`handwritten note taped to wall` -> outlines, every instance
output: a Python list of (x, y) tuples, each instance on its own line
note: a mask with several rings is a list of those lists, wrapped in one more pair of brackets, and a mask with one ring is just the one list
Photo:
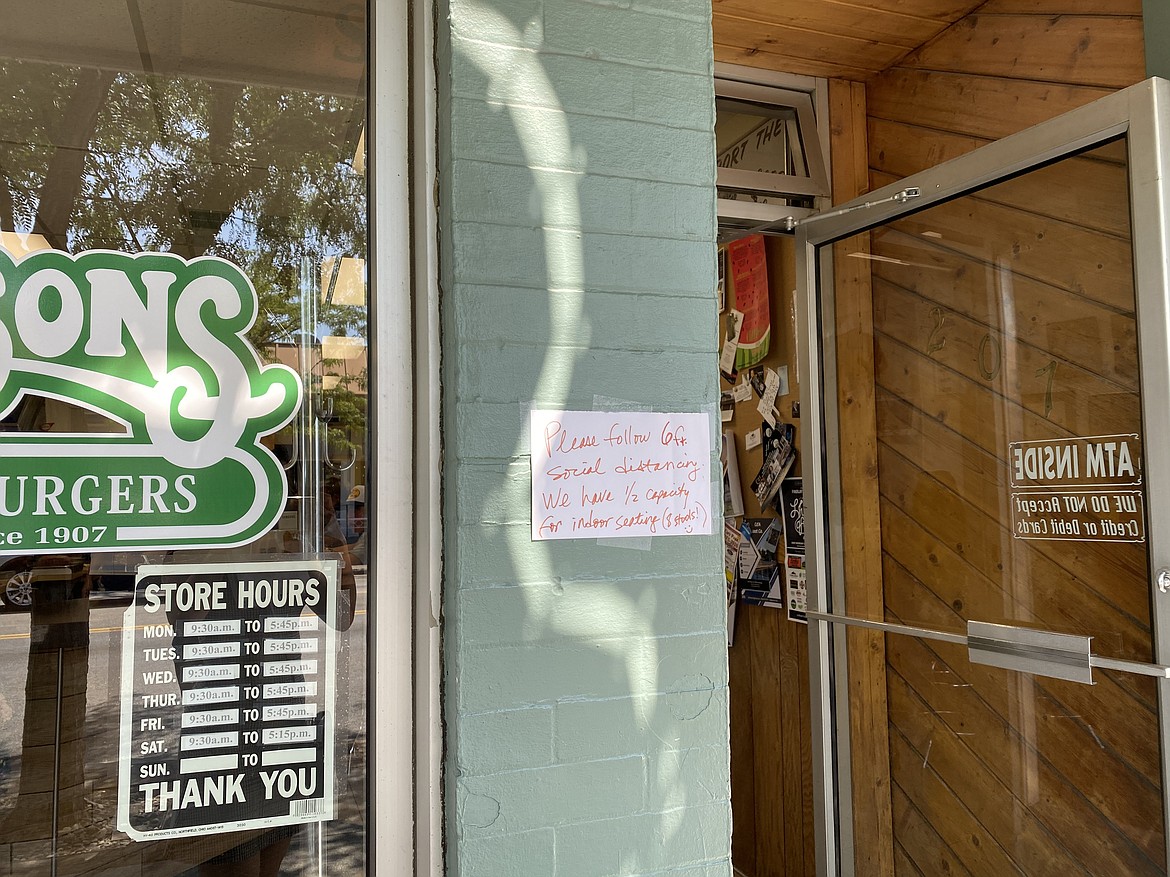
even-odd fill
[(569, 411), (535, 411), (531, 411), (532, 533), (535, 540), (711, 534), (710, 420), (708, 414), (676, 413)]

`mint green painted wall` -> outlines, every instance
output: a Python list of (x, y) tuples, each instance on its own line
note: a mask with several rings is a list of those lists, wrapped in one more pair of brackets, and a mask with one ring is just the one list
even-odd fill
[(730, 829), (726, 636), (720, 536), (655, 538), (647, 551), (590, 541), (530, 542), (527, 413), (531, 407), (595, 408), (603, 396), (663, 411), (717, 411), (713, 98), (709, 0), (439, 0), (440, 233), (444, 373), (445, 559), (444, 630), (448, 872), (463, 877), (570, 877), (665, 874), (705, 877), (728, 876)]

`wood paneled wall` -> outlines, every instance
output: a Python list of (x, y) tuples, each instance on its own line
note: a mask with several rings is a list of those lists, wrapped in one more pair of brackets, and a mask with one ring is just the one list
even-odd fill
[(874, 187), (940, 163), (989, 142), (1055, 116), (1145, 78), (1141, 0), (991, 0), (867, 85), (870, 158)]
[[(878, 449), (876, 425), (874, 324), (869, 236), (863, 234), (837, 245), (834, 260), (838, 428), (840, 444), (841, 501), (844, 533), (844, 571), (847, 582), (882, 582), (882, 566), (879, 493), (877, 481)], [(847, 631), (854, 818), (853, 833), (857, 874), (889, 874), (892, 867), (892, 831), (884, 637), (876, 632), (854, 628)], [(863, 195), (867, 188), (866, 87), (859, 83), (832, 81), (829, 92), (832, 158), (832, 191), (835, 204)], [(873, 619), (884, 617), (881, 587), (849, 587), (845, 609), (852, 616)]]
[[(1149, 659), (1148, 585), (1142, 546), (1078, 542), (1025, 542), (1011, 538), (1006, 441), (1036, 437), (1109, 434), (1138, 429), (1134, 324), (1123, 154), (1106, 149), (923, 213), (866, 237), (863, 245), (882, 258), (872, 275), (877, 471), (881, 494), (882, 575), (850, 580), (869, 603), (879, 587), (886, 619), (961, 632), (966, 618), (1033, 624), (1057, 631), (1096, 633), (1100, 652)], [(878, 835), (858, 844), (858, 874), (1165, 874), (1153, 686), (1101, 673), (1094, 688), (1008, 674), (969, 664), (960, 648), (889, 636), (880, 674), (870, 664), (864, 688), (883, 676), (888, 725), (867, 732), (854, 721), (854, 752), (887, 750), (890, 786), (860, 801), (856, 823), (892, 817), (892, 865)], [(867, 95), (871, 185), (878, 187), (1091, 101), (1144, 78), (1140, 0), (992, 0), (869, 84)], [(874, 692), (853, 688), (853, 708), (871, 716)]]

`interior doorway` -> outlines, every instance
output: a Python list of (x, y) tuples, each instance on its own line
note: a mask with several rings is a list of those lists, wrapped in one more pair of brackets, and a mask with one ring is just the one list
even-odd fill
[(828, 192), (827, 156), (816, 122), (824, 119), (823, 82), (797, 77), (764, 77), (760, 71), (720, 66), (716, 89), (720, 241), (719, 245), (721, 410), (725, 480), (725, 567), (727, 575), (734, 869), (742, 877), (816, 874), (807, 626), (804, 619), (800, 405), (796, 303), (796, 253), (791, 228), (826, 203)]

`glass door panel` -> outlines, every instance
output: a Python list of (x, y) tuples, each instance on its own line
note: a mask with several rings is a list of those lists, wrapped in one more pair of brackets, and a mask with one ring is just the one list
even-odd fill
[[(1166, 874), (1164, 706), (1167, 671), (1153, 571), (1166, 566), (1156, 528), (1167, 486), (1155, 440), (1165, 406), (1142, 396), (1162, 386), (1166, 369), (1165, 284), (1135, 281), (1158, 271), (1136, 243), (1157, 238), (1131, 219), (1151, 209), (1138, 182), (1156, 163), (1130, 136), (1079, 135), (1077, 121), (1058, 121), (888, 188), (810, 223), (802, 234), (810, 291), (810, 366), (826, 378), (809, 408), (826, 457), (804, 465), (823, 510), (815, 522), (810, 635), (828, 719), (821, 727), (825, 820), (824, 873), (937, 874)], [(1103, 113), (1089, 108), (1078, 116), (1090, 131), (1104, 132)], [(872, 421), (855, 414), (872, 398)]]
[[(1125, 153), (1112, 144), (1038, 170), (1042, 187), (1027, 174), (894, 221), (836, 244), (838, 252), (871, 264), (874, 360), (884, 593), (880, 619), (965, 633), (968, 619), (1093, 635), (1094, 652), (1139, 661), (1152, 661), (1142, 470), (1141, 416)], [(1065, 204), (1044, 204), (1043, 190), (1078, 185), (1089, 177), (1097, 181), (1096, 199), (1074, 214)], [(911, 581), (924, 584), (932, 598), (951, 609), (942, 617), (900, 596)], [(1103, 201), (1111, 218), (1108, 228), (1094, 227)], [(872, 582), (848, 581), (847, 589), (872, 588)]]

